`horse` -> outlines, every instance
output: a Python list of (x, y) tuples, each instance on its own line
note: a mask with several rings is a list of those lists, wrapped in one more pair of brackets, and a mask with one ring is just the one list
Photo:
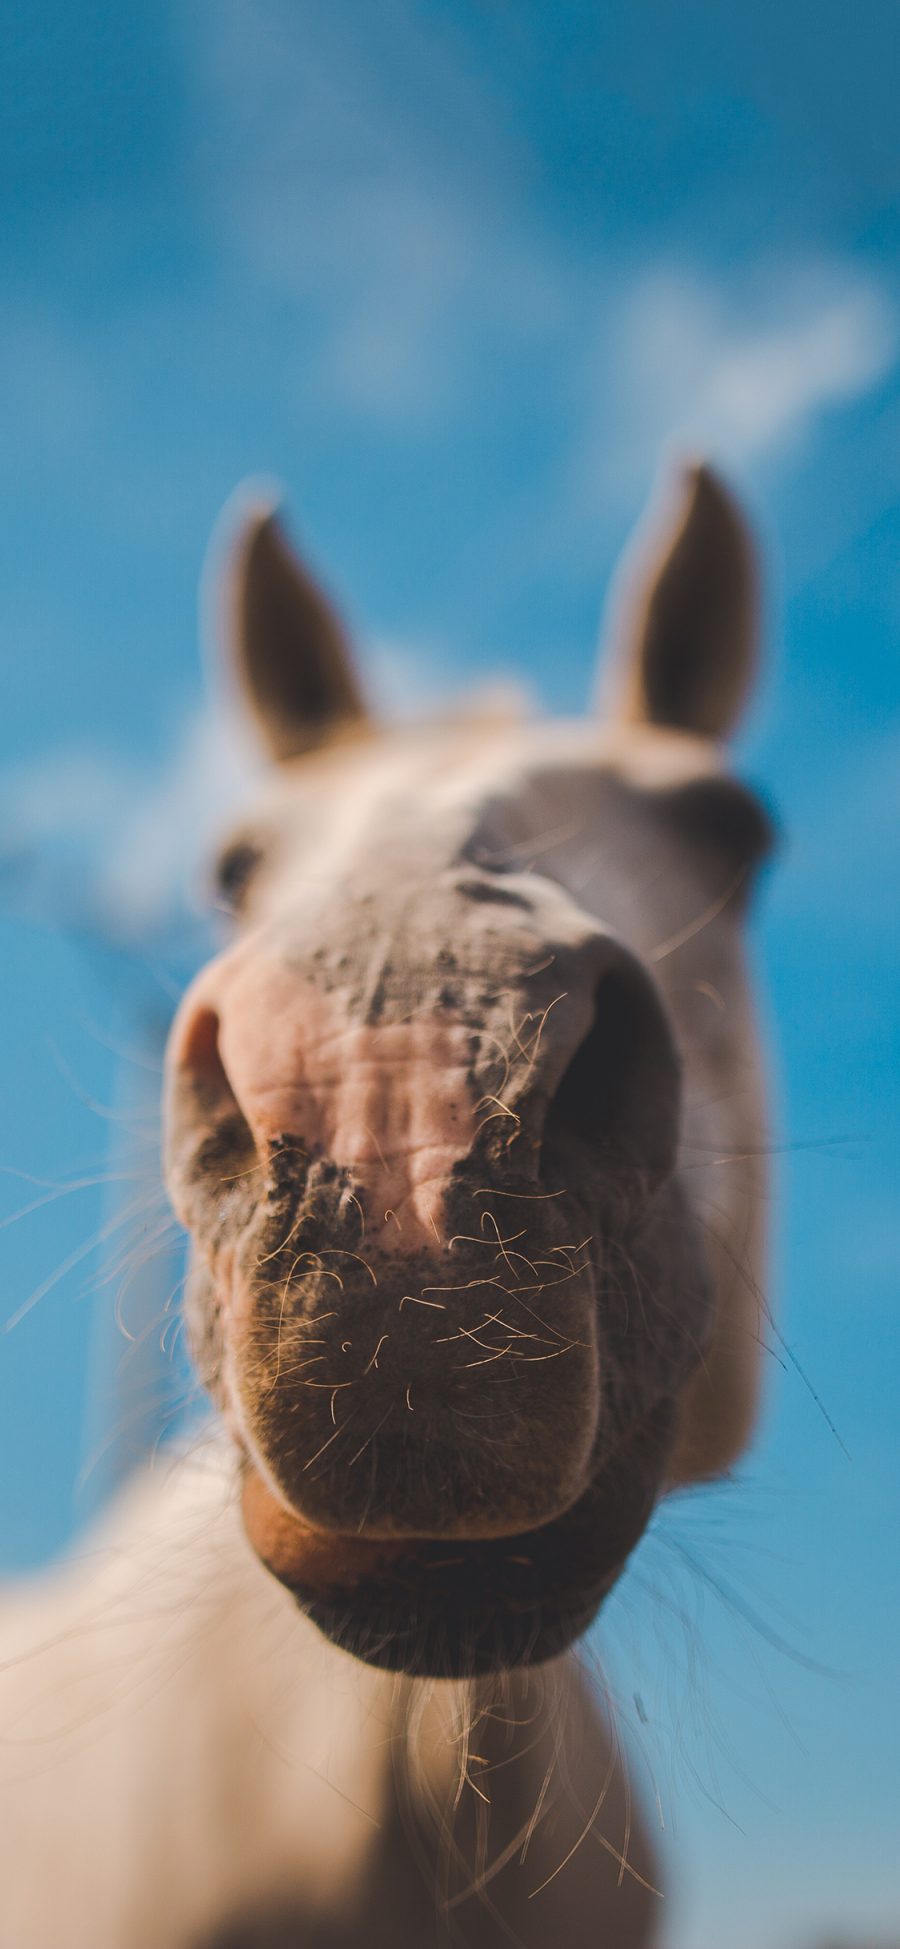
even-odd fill
[(763, 1306), (766, 1123), (762, 1064), (746, 965), (746, 912), (772, 833), (766, 809), (729, 769), (726, 746), (756, 676), (760, 608), (756, 551), (742, 512), (709, 464), (677, 469), (616, 578), (596, 709), (573, 723), (474, 706), (426, 723), (376, 723), (337, 611), (296, 555), (276, 506), (246, 510), (220, 575), (221, 633), (233, 681), (271, 759), (258, 801), (224, 841), (214, 874), (233, 932), (183, 996), (169, 1038), (164, 1096), (165, 1179), (192, 1252), (184, 1309), (194, 1366), (217, 1411), (216, 1435), (142, 1473), (68, 1561), (6, 1596), (0, 1614), (2, 1949), (442, 1949), (646, 1947), (663, 1927), (657, 1849), (631, 1783), (613, 1696), (591, 1683), (578, 1647), (664, 1496), (725, 1474), (749, 1444), (758, 1410)]

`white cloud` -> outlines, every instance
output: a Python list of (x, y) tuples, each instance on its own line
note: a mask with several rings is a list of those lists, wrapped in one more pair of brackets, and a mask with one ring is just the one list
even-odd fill
[(565, 301), (555, 250), (537, 242), (517, 206), (520, 161), (513, 138), (474, 76), (455, 60), (446, 37), (427, 31), (405, 0), (348, 23), (317, 0), (258, 9), (251, 0), (219, 0), (213, 21), (204, 9), (186, 19), (184, 46), (198, 95), (203, 134), (196, 148), (193, 186), (226, 276), (292, 305), (298, 324), (296, 395), (306, 412), (320, 408), (416, 429), (472, 400), (468, 385), (486, 334), (499, 330), (511, 341), (526, 342), (545, 329)]
[(892, 362), (896, 344), (894, 324), (881, 297), (869, 287), (851, 288), (809, 316), (723, 347), (698, 408), (700, 422), (705, 418), (725, 446), (748, 455), (778, 445), (806, 427), (822, 411), (867, 391)]
[(447, 715), (507, 719), (528, 716), (537, 708), (532, 690), (514, 674), (506, 674), (493, 663), (486, 678), (460, 688), (457, 662), (447, 650), (442, 651), (435, 645), (414, 644), (394, 638), (377, 637), (368, 643), (360, 662), (367, 676), (374, 710), (386, 720), (400, 723)]
[(775, 453), (804, 437), (824, 412), (862, 394), (885, 375), (898, 355), (897, 321), (885, 295), (875, 283), (851, 265), (796, 265), (757, 266), (753, 275), (718, 284), (686, 270), (659, 269), (639, 277), (623, 305), (616, 346), (629, 407), (653, 440), (676, 439), (705, 447), (725, 460), (741, 465)]
[(573, 431), (547, 500), (551, 512), (540, 542), (546, 558), (579, 558), (588, 547), (594, 560), (598, 520), (615, 519), (642, 499), (665, 451), (702, 453), (743, 479), (775, 468), (792, 470), (827, 415), (880, 385), (900, 356), (900, 321), (884, 289), (867, 270), (851, 262), (779, 261), (714, 276), (690, 264), (644, 264), (598, 301), (571, 366), (570, 415)]
[(438, 710), (448, 702), (452, 688), (447, 675), (452, 668), (452, 660), (432, 646), (416, 646), (398, 638), (382, 636), (373, 639), (368, 646), (362, 663), (375, 706), (391, 718), (412, 719)]
[(218, 832), (249, 792), (259, 763), (238, 723), (220, 707), (207, 708), (190, 719), (161, 765), (137, 764), (120, 755), (80, 746), (47, 754), (6, 772), (0, 786), (0, 824), (4, 836), (0, 873), (12, 903), (53, 923), (96, 932), (127, 946), (174, 940), (197, 927), (196, 878)]

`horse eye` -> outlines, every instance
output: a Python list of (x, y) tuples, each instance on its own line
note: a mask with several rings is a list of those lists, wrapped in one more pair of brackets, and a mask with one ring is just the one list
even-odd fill
[(214, 873), (215, 891), (220, 902), (233, 912), (239, 911), (253, 875), (261, 861), (262, 853), (260, 847), (249, 839), (241, 839), (234, 842), (225, 849), (216, 863)]
[(668, 794), (666, 807), (669, 820), (693, 841), (708, 845), (749, 866), (758, 864), (772, 853), (777, 843), (778, 831), (773, 817), (755, 793), (734, 778), (716, 777), (692, 781)]

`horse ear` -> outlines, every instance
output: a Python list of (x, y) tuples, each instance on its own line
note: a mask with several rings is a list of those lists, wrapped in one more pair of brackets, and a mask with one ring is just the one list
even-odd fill
[(613, 714), (626, 720), (668, 726), (712, 738), (724, 738), (733, 728), (752, 684), (757, 660), (759, 595), (756, 550), (744, 517), (723, 482), (706, 464), (694, 464), (680, 470), (661, 518), (652, 521), (648, 541), (640, 534), (630, 562), (626, 565), (617, 610), (609, 689)]
[(224, 630), (228, 652), (244, 698), (275, 760), (286, 761), (324, 742), (340, 731), (364, 723), (367, 713), (344, 629), (330, 602), (299, 561), (285, 535), (274, 508), (267, 506), (246, 512), (228, 549), (224, 582)]

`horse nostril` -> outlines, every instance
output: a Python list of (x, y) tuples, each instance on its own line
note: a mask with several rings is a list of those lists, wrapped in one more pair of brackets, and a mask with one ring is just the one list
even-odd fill
[(567, 1066), (549, 1106), (543, 1136), (543, 1160), (551, 1168), (554, 1155), (575, 1145), (591, 1151), (614, 1178), (637, 1178), (651, 1190), (673, 1170), (677, 1148), (680, 1099), (680, 1067), (672, 1035), (654, 985), (637, 962), (629, 961), (606, 972), (595, 991), (592, 1025)]
[(237, 1101), (220, 1054), (220, 1020), (217, 1012), (207, 1005), (196, 1009), (184, 1029), (179, 1050), (179, 1067), (184, 1075), (203, 1090), (205, 1096), (216, 1101), (217, 1107), (227, 1100), (236, 1108)]
[(177, 1022), (169, 1055), (166, 1100), (167, 1151), (170, 1165), (196, 1179), (219, 1170), (225, 1160), (257, 1154), (253, 1135), (224, 1063), (220, 1049), (221, 1025), (218, 1011), (206, 1004), (199, 1004)]
[(256, 1143), (220, 1052), (220, 1014), (206, 1004), (187, 1004), (173, 1028), (166, 1066), (166, 1170), (172, 1202), (190, 1231), (196, 1224), (208, 1224), (210, 1205), (222, 1196), (223, 1187), (239, 1180), (251, 1188), (251, 1174), (259, 1159)]

